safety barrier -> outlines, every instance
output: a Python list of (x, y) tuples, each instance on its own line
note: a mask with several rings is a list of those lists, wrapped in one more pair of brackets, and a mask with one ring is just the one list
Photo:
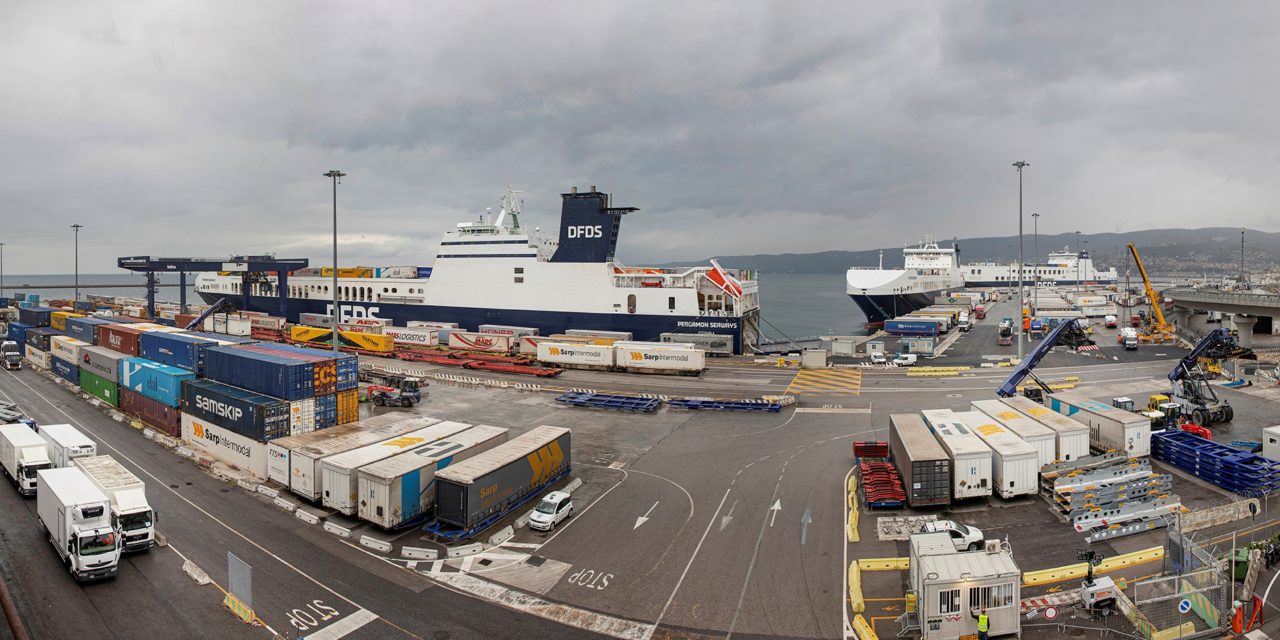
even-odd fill
[(451, 558), (455, 558), (478, 554), (484, 550), (484, 546), (479, 543), (470, 544), (447, 549), (447, 557)]
[(297, 506), (298, 505), (282, 497), (276, 497), (273, 501), (277, 507), (287, 512), (294, 512)]
[(865, 603), (862, 592), (860, 571), (858, 567), (858, 563), (855, 561), (850, 566), (848, 572), (848, 580), (849, 600), (853, 613), (861, 613), (865, 612)]
[(259, 483), (256, 487), (257, 492), (273, 499), (279, 497), (279, 491), (275, 489)]
[(492, 546), (497, 546), (511, 539), (514, 535), (514, 530), (512, 526), (508, 525), (493, 535), (489, 539), (489, 544)]
[(351, 534), (351, 529), (326, 521), (323, 526), (324, 530), (343, 538), (350, 538)]
[(955, 377), (960, 375), (960, 371), (932, 371), (908, 370), (906, 374), (907, 377)]
[[(1023, 573), (1023, 586), (1034, 586), (1084, 578), (1087, 574), (1087, 563), (1078, 563), (1059, 567)], [(1124, 568), (1135, 566), (1164, 558), (1164, 547), (1152, 547), (1146, 549), (1106, 559), (1095, 568), (1094, 573), (1104, 573)]]
[(402, 547), (401, 553), (402, 557), (417, 560), (436, 560), (438, 557), (438, 551), (434, 549), (430, 549), (411, 547)]
[(860, 571), (903, 571), (909, 569), (909, 558), (903, 557), (898, 558), (880, 558), (860, 559), (856, 561)]
[(303, 509), (299, 508), (294, 511), (295, 517), (302, 521), (312, 525), (316, 525), (320, 523), (320, 518), (315, 514)]
[(849, 543), (855, 543), (860, 541), (860, 536), (858, 531), (859, 517), (859, 513), (857, 495), (857, 479), (856, 475), (850, 474), (847, 486), (847, 503), (849, 514), (849, 519), (845, 529)]
[(229, 592), (227, 592), (224, 598), (224, 606), (228, 608), (235, 617), (247, 624), (252, 624), (256, 619), (256, 615), (253, 610), (248, 607), (244, 603)]
[(877, 635), (874, 629), (861, 614), (857, 614), (854, 618), (852, 626), (856, 635), (859, 640), (879, 640)]
[(392, 543), (385, 541), (366, 535), (362, 535), (359, 541), (360, 545), (385, 553), (389, 553), (392, 549)]

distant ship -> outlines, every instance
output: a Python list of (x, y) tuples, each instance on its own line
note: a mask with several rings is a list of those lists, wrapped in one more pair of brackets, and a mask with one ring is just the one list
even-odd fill
[[(338, 288), (340, 320), (374, 317), (388, 319), (400, 327), (413, 320), (455, 322), (472, 331), (484, 323), (538, 328), (542, 335), (562, 333), (573, 328), (632, 332), (635, 340), (658, 340), (661, 333), (707, 333), (731, 336), (736, 353), (751, 352), (759, 342), (759, 283), (746, 271), (721, 268), (714, 260), (707, 266), (669, 269), (627, 267), (614, 259), (622, 216), (638, 209), (610, 207), (610, 195), (591, 188), (589, 192), (564, 193), (558, 238), (525, 232), (521, 224), (522, 202), (517, 191), (505, 193), (499, 214), (483, 213), (478, 221), (462, 222), (444, 235), (432, 267), (339, 268)], [(208, 304), (226, 298), (240, 308), (278, 314), (277, 284), (287, 287), (289, 322), (297, 322), (299, 313), (333, 314), (332, 272), (327, 268), (309, 268), (289, 274), (282, 284), (272, 274), (245, 281), (240, 273), (199, 274), (195, 289)]]
[(886, 320), (910, 313), (930, 305), (938, 294), (965, 286), (958, 263), (959, 249), (954, 244), (950, 247), (941, 247), (931, 238), (927, 237), (916, 246), (903, 249), (904, 267), (900, 269), (891, 269), (863, 267), (850, 267), (846, 274), (846, 292), (864, 313), (870, 326), (880, 325)]
[[(1118, 275), (1114, 266), (1103, 272), (1097, 269), (1087, 251), (1077, 252), (1065, 249), (1049, 253), (1047, 261), (1043, 264), (1023, 266), (1023, 282), (1029, 287), (1038, 281), (1042, 284), (1056, 285), (1096, 284), (1101, 285), (1112, 285), (1118, 283)], [(999, 263), (989, 262), (967, 264), (962, 266), (962, 275), (966, 286), (977, 287), (1014, 287), (1018, 280), (1018, 263)]]

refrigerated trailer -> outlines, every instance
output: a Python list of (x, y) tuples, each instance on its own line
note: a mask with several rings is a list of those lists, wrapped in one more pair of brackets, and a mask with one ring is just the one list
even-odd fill
[(111, 522), (110, 501), (77, 467), (41, 470), (38, 474), (37, 507), (38, 520), (71, 575), (79, 581), (111, 577), (116, 574), (121, 553), (121, 540)]
[(70, 424), (39, 425), (39, 432), (47, 444), (49, 456), (53, 467), (57, 468), (71, 466), (73, 459), (80, 457), (96, 456), (96, 443)]
[(0, 461), (6, 474), (24, 496), (36, 495), (37, 485), (37, 473), (41, 470), (51, 468), (52, 464), (49, 458), (46, 441), (24, 424), (0, 424)]
[(1037, 451), (1037, 470), (1045, 465), (1050, 464), (1057, 460), (1056, 451), (1056, 436), (1055, 432), (1020, 412), (1009, 407), (997, 399), (973, 401), (970, 405), (974, 411), (979, 411), (992, 418)]
[(948, 454), (952, 463), (952, 497), (958, 500), (990, 496), (992, 492), (992, 452), (990, 447), (961, 421), (952, 410), (924, 410), (920, 413), (942, 447)]
[[(543, 425), (497, 447), (437, 473), (437, 524), (429, 530), (450, 537), (469, 537), (536, 496), (541, 492), (569, 474), (571, 467), (571, 433), (569, 429)], [(447, 531), (442, 525), (454, 528)]]
[(907, 494), (908, 504), (913, 507), (948, 505), (951, 498), (951, 462), (948, 455), (935, 438), (921, 417), (915, 414), (890, 414), (890, 450), (893, 462), (901, 475)]
[(1107, 404), (1074, 392), (1058, 392), (1045, 395), (1045, 401), (1049, 408), (1056, 412), (1070, 417), (1088, 426), (1090, 431), (1090, 444), (1093, 449), (1100, 451), (1114, 450), (1126, 453), (1129, 457), (1142, 457), (1150, 455), (1150, 420), (1144, 416), (1115, 408)]
[(1055, 433), (1056, 441), (1056, 461), (1074, 461), (1090, 454), (1089, 427), (1065, 415), (1058, 413), (1024, 396), (1012, 396), (1000, 399), (1003, 404), (1026, 415)]
[(439, 423), (439, 419), (423, 416), (410, 418), (398, 413), (387, 413), (353, 423), (300, 435), (277, 439), (268, 443), (267, 462), (268, 479), (281, 483), (293, 493), (311, 501), (320, 501), (322, 488), (321, 461), (327, 457), (386, 440)]
[(1037, 450), (983, 412), (979, 411), (957, 412), (956, 416), (990, 447), (992, 454), (992, 478), (995, 492), (1005, 499), (1034, 494), (1039, 490), (1039, 468)]
[(357, 470), (361, 467), (380, 461), (400, 453), (419, 450), (433, 442), (452, 436), (473, 426), (457, 422), (445, 421), (386, 440), (327, 457), (321, 460), (321, 502), (323, 506), (332, 508), (346, 515), (356, 515), (358, 508), (358, 479)]

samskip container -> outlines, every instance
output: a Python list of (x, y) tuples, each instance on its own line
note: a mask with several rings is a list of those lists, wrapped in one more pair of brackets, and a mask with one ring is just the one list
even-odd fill
[(437, 472), (437, 519), (443, 523), (470, 530), (510, 510), (532, 494), (543, 490), (546, 486), (569, 473), (571, 466), (571, 431), (562, 427), (540, 426), (486, 452)]
[(96, 346), (92, 347), (81, 347), (79, 365), (83, 371), (89, 372), (109, 382), (118, 382), (119, 378), (120, 363), (128, 356), (104, 347)]
[(105, 379), (87, 370), (82, 368), (79, 377), (80, 388), (87, 393), (113, 406), (119, 406), (117, 383)]
[(126, 358), (121, 364), (119, 383), (120, 388), (126, 388), (169, 406), (179, 407), (182, 396), (182, 381), (195, 380), (195, 374), (188, 370), (159, 363), (142, 358)]
[(181, 407), (183, 411), (203, 420), (216, 424), (251, 439), (264, 442), (289, 435), (289, 404), (282, 400), (212, 380), (197, 379), (184, 381), (182, 385), (183, 397)]
[(278, 355), (256, 352), (243, 347), (213, 347), (206, 350), (205, 361), (205, 374), (207, 378), (278, 398), (296, 400), (314, 396), (314, 368), (312, 363), (285, 358)]
[(50, 370), (55, 374), (73, 384), (79, 385), (79, 368), (73, 363), (58, 357), (50, 357)]
[(122, 412), (138, 419), (158, 431), (170, 436), (177, 437), (181, 435), (180, 409), (165, 404), (128, 389), (119, 389), (119, 407)]
[(403, 452), (418, 450), (424, 446), (467, 429), (472, 425), (455, 422), (442, 422), (428, 427), (404, 434), (395, 438), (368, 445), (325, 458), (321, 463), (322, 483), (322, 504), (348, 515), (354, 515), (357, 510), (358, 477), (356, 472), (361, 467)]

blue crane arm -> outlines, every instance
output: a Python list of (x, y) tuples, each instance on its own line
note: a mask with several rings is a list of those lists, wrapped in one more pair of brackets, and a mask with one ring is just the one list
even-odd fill
[(189, 330), (199, 326), (210, 316), (225, 308), (234, 309), (234, 304), (233, 306), (227, 298), (220, 298), (215, 304), (211, 306), (184, 327), (185, 329)]
[(1212, 349), (1224, 345), (1233, 345), (1234, 341), (1229, 330), (1224, 328), (1219, 328), (1213, 330), (1201, 340), (1191, 352), (1184, 356), (1168, 375), (1168, 379), (1175, 383), (1185, 377), (1189, 371), (1197, 365), (1199, 357)]
[(1011, 397), (1016, 395), (1018, 386), (1032, 371), (1039, 363), (1057, 344), (1062, 336), (1076, 327), (1076, 319), (1068, 319), (1052, 330), (1013, 371), (1009, 377), (997, 390), (997, 394), (1002, 397)]

